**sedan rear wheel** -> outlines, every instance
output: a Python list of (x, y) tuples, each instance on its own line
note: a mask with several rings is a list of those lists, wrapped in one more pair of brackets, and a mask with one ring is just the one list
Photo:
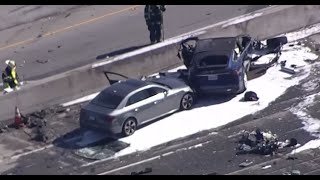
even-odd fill
[(193, 93), (187, 93), (182, 97), (180, 107), (181, 110), (186, 110), (191, 109), (191, 106), (192, 108), (194, 102), (194, 98), (192, 94)]
[(135, 130), (136, 132), (137, 127), (137, 123), (135, 119), (134, 118), (130, 118), (128, 119), (127, 119), (123, 125), (122, 132), (123, 135), (125, 136), (129, 136), (133, 134), (134, 134)]

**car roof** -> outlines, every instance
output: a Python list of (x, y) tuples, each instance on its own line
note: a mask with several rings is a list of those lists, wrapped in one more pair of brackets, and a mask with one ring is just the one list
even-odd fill
[(237, 37), (222, 37), (218, 38), (198, 39), (197, 45), (195, 49), (194, 53), (197, 53), (205, 51), (212, 51), (217, 53), (224, 52), (230, 52), (230, 50), (234, 50), (235, 46), (236, 48)]
[(108, 93), (112, 93), (122, 97), (124, 97), (130, 93), (140, 88), (150, 84), (151, 83), (149, 83), (145, 81), (134, 79), (126, 79), (128, 80), (123, 80), (111, 85), (103, 90), (102, 92)]
[(159, 85), (164, 86), (171, 88), (175, 87), (173, 86), (176, 85), (177, 81), (179, 81), (180, 82), (178, 78), (170, 77), (163, 76), (159, 78), (154, 78), (147, 80), (150, 82), (154, 84), (154, 83)]

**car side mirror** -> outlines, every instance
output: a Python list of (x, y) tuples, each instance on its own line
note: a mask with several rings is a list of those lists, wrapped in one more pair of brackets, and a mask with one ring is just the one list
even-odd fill
[(165, 91), (163, 92), (166, 97), (168, 95), (168, 91)]

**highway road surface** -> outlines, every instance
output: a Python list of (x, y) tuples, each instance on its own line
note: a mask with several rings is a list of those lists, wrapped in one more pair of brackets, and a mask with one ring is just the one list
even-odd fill
[[(10, 129), (0, 135), (0, 148), (1, 152), (0, 161), (0, 174), (33, 174), (98, 174), (105, 175), (109, 174), (124, 175), (129, 175), (133, 172), (142, 171), (146, 168), (153, 168), (151, 174), (195, 175), (204, 174), (276, 174), (280, 175), (297, 169), (303, 174), (320, 174), (319, 157), (320, 153), (319, 146), (319, 104), (318, 100), (320, 92), (319, 79), (319, 57), (313, 61), (306, 57), (302, 60), (308, 60), (307, 62), (313, 64), (309, 70), (310, 74), (298, 84), (292, 86), (283, 94), (263, 110), (233, 121), (228, 124), (186, 136), (154, 146), (147, 150), (109, 159), (111, 151), (118, 149), (126, 148), (125, 140), (112, 141), (108, 139), (97, 144), (91, 144), (84, 147), (79, 147), (76, 142), (79, 142), (79, 126), (78, 121), (80, 109), (84, 104), (78, 104), (71, 106), (67, 110), (56, 113), (57, 108), (47, 109), (48, 133), (53, 143), (43, 144), (31, 140), (32, 133), (28, 128), (18, 130)], [(257, 127), (264, 131), (269, 130), (277, 135), (280, 141), (292, 138), (296, 138), (301, 147), (305, 147), (306, 143), (314, 142), (315, 149), (306, 148), (307, 150), (295, 154), (295, 160), (288, 159), (288, 155), (296, 148), (287, 148), (279, 150), (275, 156), (251, 155), (235, 155), (239, 133), (243, 130), (254, 131)], [(245, 102), (237, 102), (238, 107), (232, 106), (232, 100), (223, 98), (216, 104), (204, 104), (200, 109), (223, 106), (228, 107), (224, 116), (219, 116), (220, 113), (207, 109), (213, 116), (201, 114), (198, 119), (186, 118), (189, 123), (193, 121), (201, 122), (207, 118), (215, 122), (227, 120), (223, 117), (233, 113), (227, 110), (239, 111), (245, 111)], [(250, 104), (251, 109), (263, 102), (267, 98), (266, 94), (272, 90), (279, 91), (273, 84), (264, 79), (271, 72), (272, 78), (280, 78), (286, 74), (277, 74), (276, 67), (272, 67), (266, 74), (257, 77), (248, 83), (255, 81), (263, 81), (263, 85), (268, 84), (268, 87), (261, 87), (266, 90), (256, 91), (261, 98), (258, 104)], [(137, 132), (132, 138), (138, 137), (140, 132), (149, 132), (144, 131), (172, 119), (163, 119), (152, 123)], [(305, 44), (311, 48), (312, 53), (319, 54), (310, 44), (310, 39), (319, 44), (319, 35), (313, 35)], [(154, 130), (143, 135), (153, 140), (161, 133)], [(191, 124), (185, 124), (175, 131), (170, 131), (169, 122), (165, 134), (174, 134), (179, 130), (186, 128)], [(305, 73), (300, 73), (284, 78), (283, 84), (300, 76)], [(128, 149), (136, 144), (140, 145), (150, 143), (146, 141), (132, 141)], [(243, 168), (238, 165), (244, 161), (253, 162), (247, 167)], [(298, 46), (293, 45), (291, 49), (299, 49)], [(304, 50), (293, 52), (303, 54)], [(195, 112), (198, 108), (194, 108), (189, 112)], [(91, 157), (100, 153), (100, 157)], [(162, 132), (163, 128), (157, 130)]]
[[(20, 77), (24, 80), (33, 80), (41, 78), (65, 71), (72, 68), (97, 61), (108, 56), (112, 56), (142, 47), (149, 44), (149, 37), (143, 14), (143, 6), (123, 5), (93, 6), (18, 6), (2, 6), (0, 16), (3, 21), (0, 31), (0, 69), (4, 69), (6, 59), (13, 59), (17, 61)], [(241, 15), (266, 7), (266, 5), (169, 5), (164, 16), (164, 20), (165, 38), (173, 37), (196, 29)]]

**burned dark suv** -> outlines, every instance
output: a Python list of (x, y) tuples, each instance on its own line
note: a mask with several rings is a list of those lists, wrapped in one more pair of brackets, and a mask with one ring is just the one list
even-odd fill
[(250, 68), (250, 64), (252, 60), (252, 54), (264, 55), (271, 53), (279, 53), (281, 45), (287, 43), (287, 39), (282, 37), (267, 40), (267, 45), (263, 46), (261, 42), (253, 40), (250, 36), (238, 36), (236, 37), (227, 37), (215, 38), (201, 39), (194, 37), (182, 41), (178, 55), (179, 57), (183, 59), (184, 63), (187, 68), (187, 74), (188, 81), (198, 94), (218, 93), (229, 94), (238, 94), (244, 92), (247, 87), (247, 73)]

